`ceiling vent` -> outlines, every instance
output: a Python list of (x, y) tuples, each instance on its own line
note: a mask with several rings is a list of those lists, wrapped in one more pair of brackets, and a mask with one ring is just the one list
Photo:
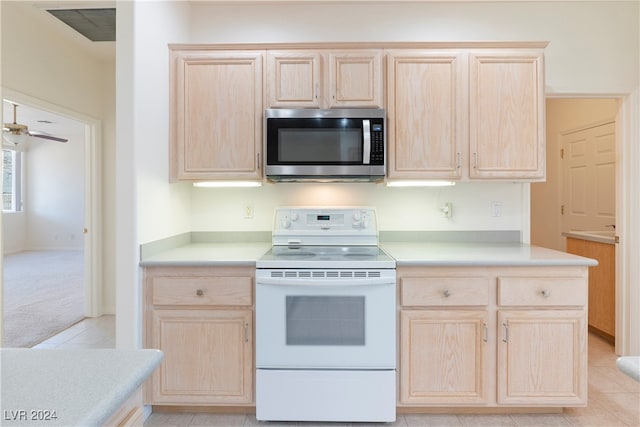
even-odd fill
[(47, 10), (48, 12), (87, 38), (92, 41), (116, 41), (116, 12), (115, 8), (98, 8), (96, 9), (55, 9)]

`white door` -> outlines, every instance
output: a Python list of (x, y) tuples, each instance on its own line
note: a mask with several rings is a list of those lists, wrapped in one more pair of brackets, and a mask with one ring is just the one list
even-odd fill
[(606, 226), (615, 225), (615, 180), (616, 172), (615, 135), (615, 121), (588, 127), (561, 135), (562, 174), (563, 179), (562, 188), (562, 232), (574, 230), (590, 231), (607, 230)]

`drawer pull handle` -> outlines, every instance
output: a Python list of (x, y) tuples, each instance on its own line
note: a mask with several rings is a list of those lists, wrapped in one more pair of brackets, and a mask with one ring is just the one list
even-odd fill
[(451, 295), (450, 291), (447, 289), (448, 290), (444, 290), (443, 295), (446, 298), (450, 297)]
[(483, 323), (483, 340), (485, 343), (488, 342), (488, 327), (486, 323)]
[(196, 295), (200, 297), (204, 295), (204, 291), (202, 289), (198, 289), (196, 292)]
[(506, 323), (502, 323), (503, 332), (503, 336), (502, 340), (504, 343), (508, 342), (508, 326)]
[(546, 298), (547, 298), (551, 295), (551, 291), (546, 289), (541, 291), (541, 295)]
[(244, 341), (247, 342), (249, 341), (248, 329), (248, 325), (246, 322), (244, 325)]

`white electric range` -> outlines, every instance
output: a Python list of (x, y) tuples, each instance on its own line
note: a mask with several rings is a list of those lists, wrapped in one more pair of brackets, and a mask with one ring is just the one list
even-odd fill
[(285, 421), (320, 421), (387, 422), (396, 420), (396, 284), (395, 261), (378, 247), (377, 219), (375, 209), (367, 207), (284, 207), (276, 209), (272, 239), (273, 248), (256, 262), (256, 416), (258, 420)]

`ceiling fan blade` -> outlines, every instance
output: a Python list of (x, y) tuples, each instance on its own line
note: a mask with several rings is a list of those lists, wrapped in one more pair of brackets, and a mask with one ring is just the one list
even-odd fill
[(29, 131), (30, 136), (39, 138), (51, 140), (64, 143), (68, 142), (68, 139), (58, 137), (47, 134), (47, 133), (35, 131)]

